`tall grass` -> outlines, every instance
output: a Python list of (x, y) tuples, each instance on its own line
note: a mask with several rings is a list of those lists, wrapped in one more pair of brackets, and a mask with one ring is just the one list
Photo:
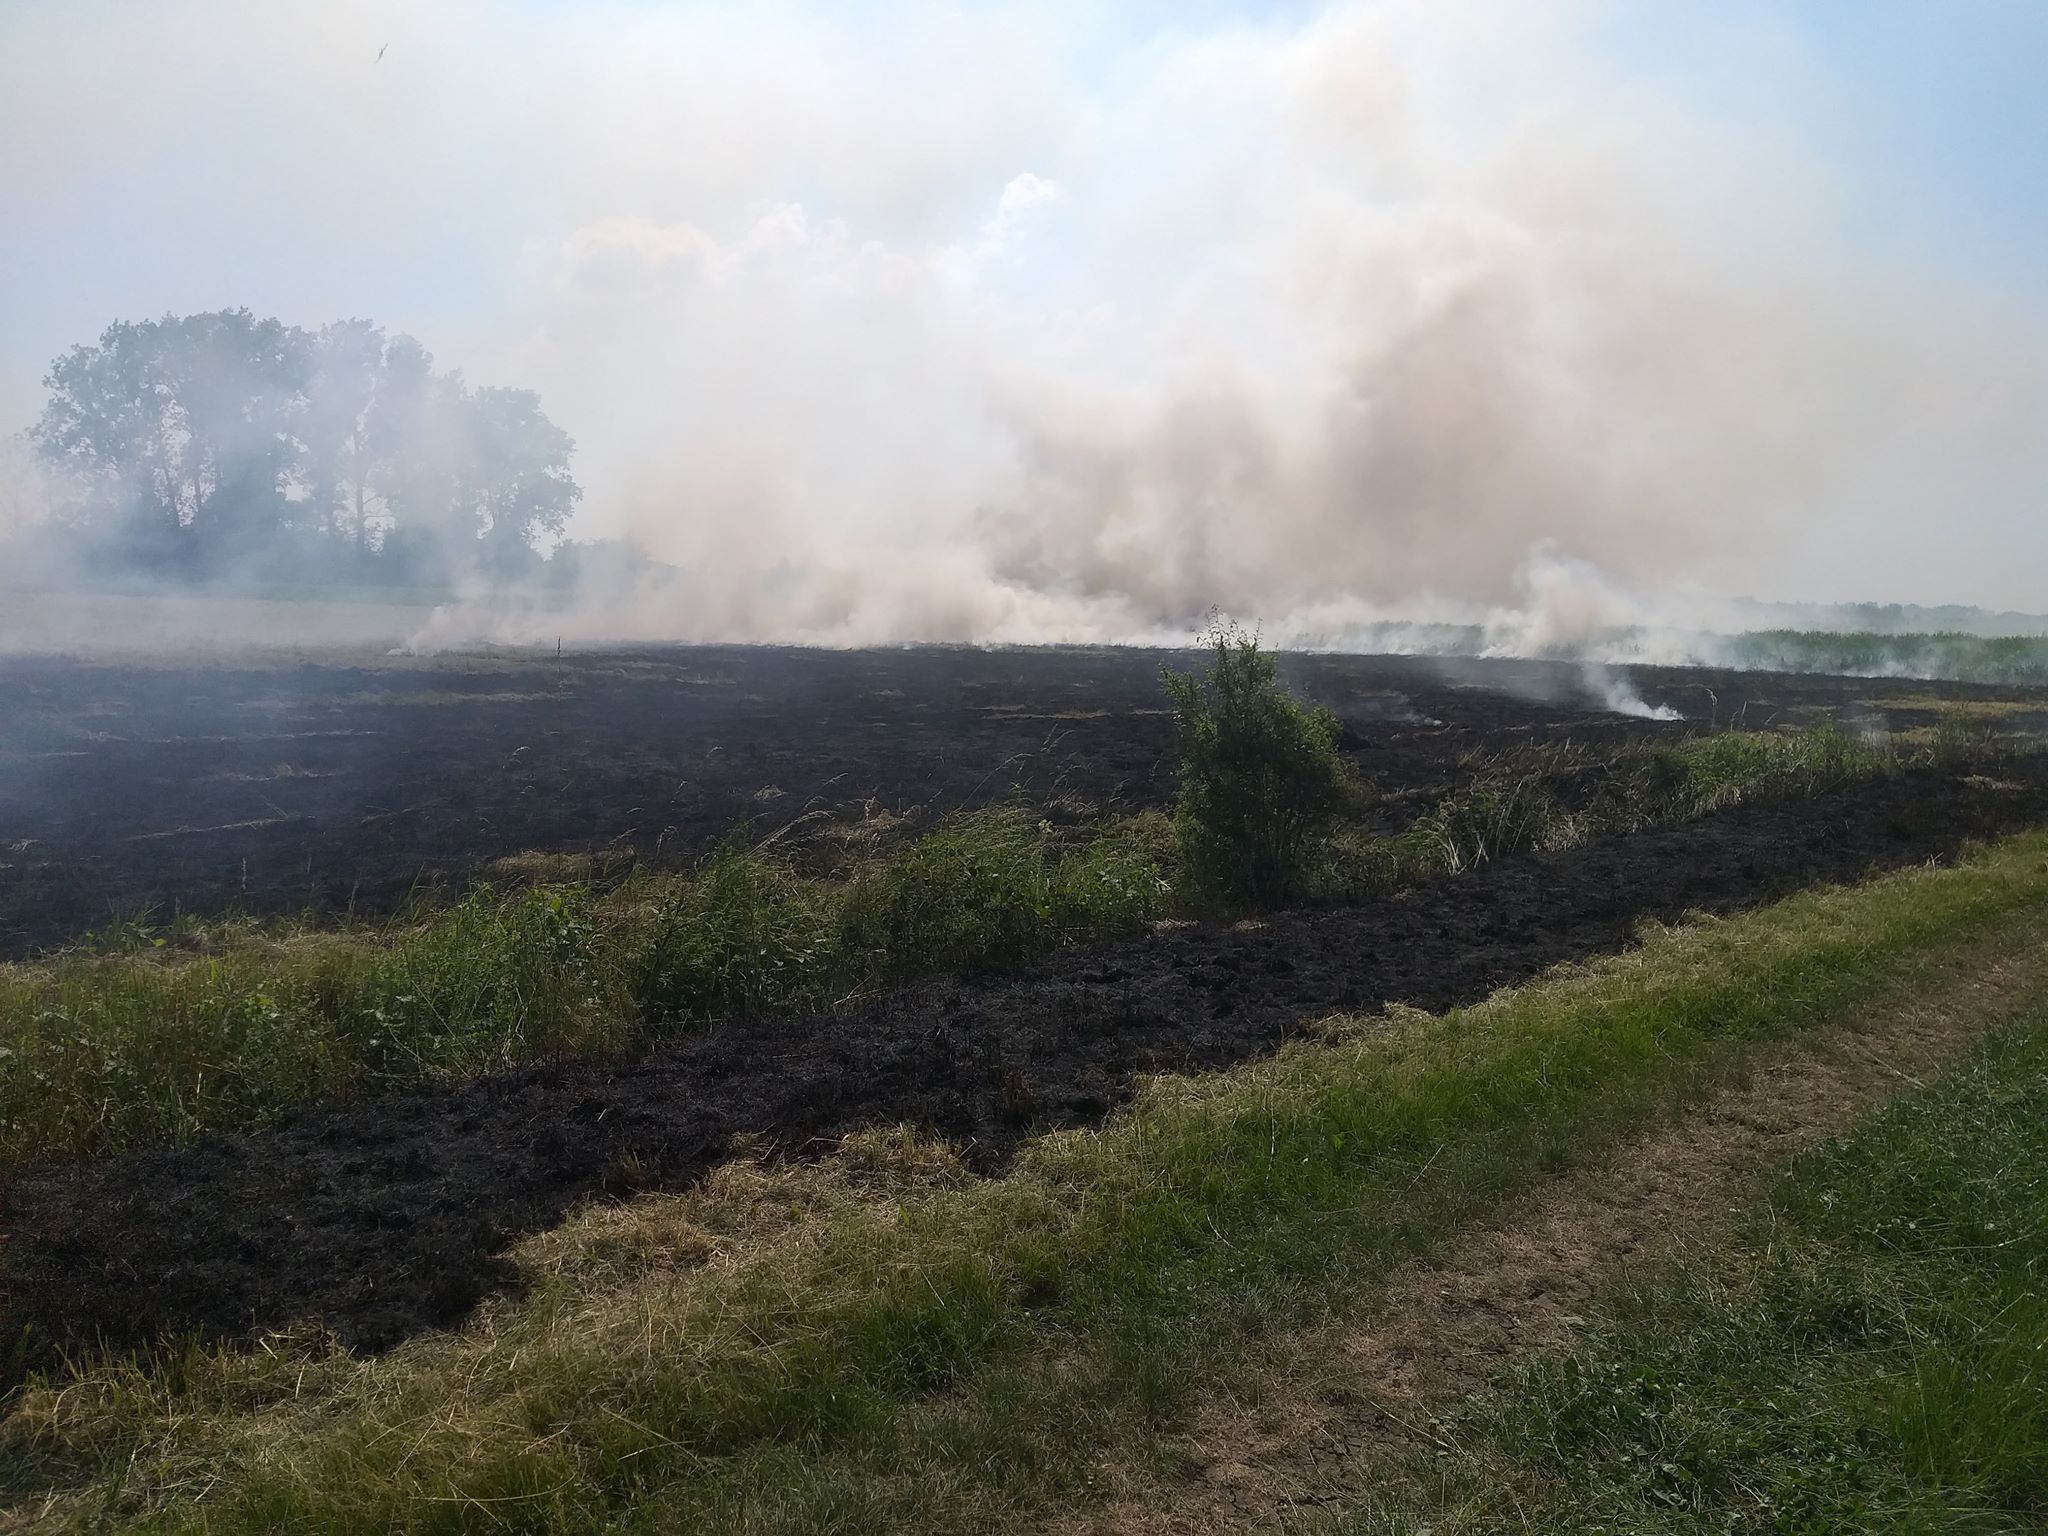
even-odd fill
[(504, 891), (481, 885), (454, 906), (384, 930), (254, 937), (197, 958), (164, 950), (68, 955), (42, 964), (0, 967), (0, 1169), (261, 1125), (288, 1107), (423, 1078), (470, 1075), (553, 1057), (624, 1052), (687, 1025), (736, 1013), (799, 1010), (843, 1003), (889, 981), (933, 970), (1013, 963), (1067, 941), (1127, 934), (1162, 913), (1170, 891), (1153, 846), (1127, 827), (1067, 845), (1047, 826), (1008, 810), (956, 818), (846, 884), (809, 880), (762, 852), (727, 844), (689, 877), (636, 877), (608, 893), (584, 882)]

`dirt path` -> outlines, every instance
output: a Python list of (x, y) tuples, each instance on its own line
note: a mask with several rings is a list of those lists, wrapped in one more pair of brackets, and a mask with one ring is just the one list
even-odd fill
[(1400, 1272), (1370, 1310), (1284, 1340), (1254, 1369), (1203, 1403), (1172, 1448), (1186, 1475), (1164, 1484), (1119, 1463), (1099, 1469), (1112, 1500), (1060, 1529), (1137, 1536), (1272, 1529), (1321, 1509), (1353, 1507), (1369, 1487), (1388, 1488), (1400, 1455), (1439, 1443), (1434, 1410), (1482, 1387), (1509, 1361), (1565, 1342), (1603, 1289), (1630, 1263), (1673, 1252), (1680, 1241), (1728, 1220), (1766, 1175), (1969, 1044), (2000, 1006), (2048, 984), (2048, 945), (1998, 958), (1935, 994), (1895, 1003), (1850, 1028), (1759, 1059), (1748, 1077), (1675, 1122), (1620, 1147), (1607, 1162), (1561, 1179), (1493, 1224), (1475, 1229), (1431, 1261)]

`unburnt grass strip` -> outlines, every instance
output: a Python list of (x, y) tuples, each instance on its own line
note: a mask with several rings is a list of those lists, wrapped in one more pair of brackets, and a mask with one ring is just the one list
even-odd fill
[[(1746, 1053), (1944, 984), (1981, 964), (1988, 943), (2026, 944), (2048, 905), (2048, 837), (2031, 834), (1955, 869), (1910, 871), (1847, 890), (1811, 893), (1743, 917), (1652, 934), (1640, 948), (1460, 1013), (1345, 1026), (1237, 1072), (1157, 1082), (1105, 1130), (1036, 1142), (1006, 1179), (975, 1180), (921, 1155), (861, 1192), (851, 1172), (763, 1171), (787, 1218), (721, 1233), (698, 1196), (644, 1203), (624, 1230), (602, 1211), (551, 1236), (526, 1254), (535, 1285), (465, 1331), (367, 1362), (274, 1341), (274, 1357), (203, 1350), (100, 1368), (19, 1395), (0, 1446), (19, 1508), (57, 1494), (59, 1517), (200, 1530), (1023, 1529), (1088, 1496), (1105, 1446), (1139, 1455), (1187, 1411), (1196, 1384), (1242, 1364), (1260, 1336), (1324, 1319), (1501, 1201), (1581, 1165), (1727, 1078)], [(809, 1178), (837, 1180), (834, 1195), (798, 1196)]]
[(1540, 1355), (1452, 1414), (1441, 1428), (1459, 1454), (1420, 1458), (1348, 1514), (1313, 1528), (1353, 1536), (1392, 1531), (1563, 1533), (1734, 1531), (1974, 1533), (2048, 1529), (2048, 1189), (2048, 998), (2038, 997), (1967, 1061), (1862, 1121), (1843, 1142), (1810, 1153), (1729, 1233), (1684, 1238), (1676, 1258), (1627, 1277), (1570, 1350)]
[(948, 819), (898, 852), (866, 862), (837, 882), (806, 877), (768, 852), (730, 842), (687, 877), (632, 871), (609, 881), (475, 889), (460, 902), (369, 929), (195, 932), (191, 954), (144, 934), (111, 953), (73, 953), (39, 963), (0, 966), (0, 1176), (39, 1163), (186, 1142), (209, 1132), (255, 1130), (293, 1108), (570, 1058), (616, 1058), (718, 1018), (841, 1007), (915, 974), (1017, 963), (1069, 942), (1131, 935), (1162, 914), (1169, 891), (1160, 867), (1160, 829), (1134, 820), (1062, 834), (1017, 808)]
[(1738, 1076), (1661, 1128), (1619, 1144), (1608, 1159), (1564, 1177), (1391, 1278), (1383, 1294), (1319, 1326), (1284, 1334), (1202, 1396), (1187, 1424), (1141, 1458), (1105, 1459), (1096, 1482), (1115, 1492), (1108, 1505), (1072, 1517), (1062, 1528), (1129, 1536), (1290, 1527), (1307, 1515), (1383, 1501), (1390, 1484), (1414, 1483), (1444, 1455), (1465, 1455), (1455, 1405), (1519, 1361), (1570, 1343), (1625, 1270), (1690, 1246), (1696, 1256), (1727, 1236), (1760, 1180), (1969, 1049), (1988, 1033), (2048, 1008), (2048, 946), (2018, 947), (2007, 933), (1987, 944), (1975, 964), (1931, 994), (1902, 996), (1817, 1036), (1731, 1064)]

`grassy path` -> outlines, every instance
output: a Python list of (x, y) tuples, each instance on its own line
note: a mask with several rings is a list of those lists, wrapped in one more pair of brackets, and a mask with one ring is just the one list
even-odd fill
[(1725, 1241), (1763, 1180), (1895, 1095), (1924, 1087), (1923, 1079), (2012, 1021), (2048, 1006), (2048, 945), (2015, 946), (2002, 934), (1981, 954), (1982, 965), (1930, 995), (1906, 995), (1811, 1038), (1760, 1054), (1743, 1079), (1692, 1107), (1674, 1122), (1618, 1144), (1607, 1159), (1559, 1180), (1390, 1279), (1386, 1291), (1355, 1311), (1267, 1342), (1263, 1355), (1190, 1410), (1187, 1425), (1136, 1461), (1106, 1462), (1096, 1473), (1111, 1499), (1062, 1523), (1071, 1532), (1159, 1533), (1275, 1528), (1374, 1498), (1440, 1452), (1461, 1453), (1459, 1427), (1444, 1415), (1516, 1362), (1570, 1345), (1625, 1270)]
[(2048, 1061), (2048, 998), (2038, 995), (1959, 1065), (1863, 1119), (1843, 1141), (1804, 1156), (1727, 1234), (1682, 1237), (1671, 1260), (1629, 1275), (1569, 1349), (1538, 1354), (1451, 1415), (1444, 1429), (1456, 1455), (1413, 1459), (1348, 1509), (1309, 1527), (1348, 1536), (1425, 1527), (1437, 1533), (1774, 1532), (2022, 1533), (2048, 1529)]
[[(1345, 1326), (1428, 1264), (1453, 1267), (1484, 1222), (1570, 1197), (1559, 1181), (1624, 1166), (1685, 1108), (1724, 1092), (1769, 1092), (1773, 1074), (1750, 1069), (1799, 1043), (1850, 1038), (1858, 1021), (1896, 1020), (1900, 1050), (2004, 1006), (1967, 990), (2004, 975), (2024, 1001), (2033, 956), (2048, 903), (2048, 837), (2032, 834), (1953, 869), (1919, 869), (1720, 921), (1649, 934), (1640, 948), (1453, 1014), (1348, 1022), (1271, 1060), (1207, 1078), (1160, 1081), (1102, 1131), (1047, 1138), (1000, 1180), (972, 1180), (946, 1153), (905, 1137), (866, 1137), (817, 1169), (736, 1168), (695, 1193), (600, 1207), (520, 1251), (531, 1288), (464, 1331), (362, 1362), (301, 1338), (103, 1366), (19, 1394), (0, 1429), (0, 1497), (49, 1521), (194, 1530), (1020, 1530), (1199, 1481), (1180, 1446), (1296, 1340)], [(1846, 1075), (1862, 1070), (1847, 1049), (1804, 1053)], [(1817, 1075), (1799, 1103), (1827, 1100)]]

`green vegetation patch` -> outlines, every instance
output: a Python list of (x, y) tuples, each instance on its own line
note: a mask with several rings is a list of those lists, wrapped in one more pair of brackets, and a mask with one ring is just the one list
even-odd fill
[(892, 1529), (1021, 1523), (1052, 1499), (1082, 1496), (1094, 1457), (1175, 1413), (1188, 1386), (1253, 1335), (1342, 1303), (1491, 1203), (1589, 1155), (1726, 1071), (1752, 1043), (1843, 1020), (1889, 991), (1933, 985), (2037, 924), (2048, 903), (2048, 836), (2029, 835), (1954, 870), (1917, 869), (1846, 890), (1812, 893), (1736, 919), (1652, 932), (1640, 948), (1464, 1011), (1351, 1028), (1230, 1074), (1157, 1082), (1105, 1129), (1036, 1142), (1004, 1180), (889, 1188), (692, 1262), (655, 1242), (605, 1286), (571, 1274), (457, 1337), (423, 1342), (378, 1362), (193, 1352), (25, 1392), (0, 1448), (29, 1486), (69, 1479), (78, 1510), (196, 1530), (600, 1530), (634, 1520), (659, 1529)]
[(1435, 1508), (1388, 1507), (1359, 1522), (1357, 1529), (1409, 1529), (1425, 1518), (1436, 1531), (2020, 1532), (2048, 1527), (2048, 1001), (2038, 999), (1965, 1068), (1872, 1116), (1846, 1141), (1803, 1160), (1730, 1244), (1702, 1250), (1619, 1295), (1607, 1324), (1572, 1353), (1533, 1365), (1465, 1414), (1460, 1455), (1434, 1464)]
[(39, 964), (0, 967), (0, 1170), (60, 1156), (97, 1154), (264, 1124), (289, 1107), (429, 1078), (467, 1076), (550, 1058), (619, 1053), (701, 1021), (747, 1011), (814, 1008), (841, 1003), (894, 979), (931, 970), (1017, 962), (1066, 941), (1130, 934), (1161, 913), (1170, 891), (1145, 825), (1118, 825), (1069, 840), (1019, 811), (959, 816), (846, 882), (810, 880), (764, 851), (729, 844), (689, 876), (632, 875), (608, 887), (586, 881), (503, 890), (480, 885), (455, 905), (380, 929), (234, 936), (216, 952), (191, 955), (143, 939), (115, 953), (73, 953)]
[(1951, 632), (1897, 634), (1765, 629), (1728, 637), (1726, 663), (1739, 669), (2028, 685), (2048, 683), (2048, 636), (1987, 637)]

